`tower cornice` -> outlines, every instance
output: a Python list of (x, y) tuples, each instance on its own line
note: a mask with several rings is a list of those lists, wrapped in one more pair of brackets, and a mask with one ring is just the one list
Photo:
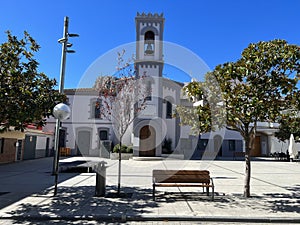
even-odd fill
[(136, 18), (141, 18), (145, 19), (146, 18), (150, 18), (152, 19), (157, 18), (164, 19), (164, 17), (163, 13), (159, 14), (157, 13), (151, 14), (153, 13), (146, 13), (142, 12), (142, 13), (137, 12), (137, 14)]

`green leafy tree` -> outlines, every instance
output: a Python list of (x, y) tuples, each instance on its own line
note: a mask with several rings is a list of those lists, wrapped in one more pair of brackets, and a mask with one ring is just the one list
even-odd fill
[(11, 34), (11, 32), (7, 31), (7, 42), (0, 45), (0, 99), (2, 107), (0, 109), (0, 113), (1, 131), (5, 131), (10, 127), (14, 127), (14, 129), (24, 131), (27, 124), (35, 123), (38, 126), (43, 126), (45, 123), (45, 118), (51, 115), (53, 107), (59, 102), (65, 100), (64, 95), (59, 94), (54, 88), (56, 85), (56, 81), (48, 78), (44, 73), (37, 72), (39, 63), (34, 59), (34, 53), (38, 51), (40, 47), (32, 37), (26, 32), (24, 32), (24, 37), (19, 39)]
[(275, 135), (280, 141), (284, 142), (287, 140), (289, 140), (291, 134), (293, 134), (296, 142), (299, 142), (300, 140), (300, 118), (298, 117), (282, 117), (284, 118), (280, 118), (279, 122), (280, 124), (279, 129), (275, 134)]
[[(293, 108), (299, 110), (299, 100), (300, 94), (297, 87), (300, 69), (300, 54), (299, 47), (295, 45), (289, 45), (285, 40), (275, 40), (267, 42), (259, 42), (255, 44), (251, 44), (243, 51), (240, 59), (235, 62), (227, 63), (218, 66), (211, 72), (206, 75), (206, 81), (203, 83), (192, 82), (185, 87), (187, 94), (195, 100), (206, 100), (206, 104), (190, 109), (179, 109), (179, 114), (183, 112), (182, 117), (182, 124), (191, 125), (200, 132), (206, 132), (215, 128), (226, 127), (237, 131), (241, 134), (245, 141), (245, 173), (244, 196), (250, 198), (250, 189), (251, 167), (250, 159), (251, 151), (254, 146), (254, 142), (258, 122), (276, 122), (283, 118), (282, 111)], [(194, 123), (195, 115), (198, 116), (198, 121)], [(218, 81), (214, 86), (212, 80)], [(186, 116), (189, 110), (191, 115)], [(217, 85), (220, 90), (215, 90)], [(221, 99), (218, 95), (222, 95)]]

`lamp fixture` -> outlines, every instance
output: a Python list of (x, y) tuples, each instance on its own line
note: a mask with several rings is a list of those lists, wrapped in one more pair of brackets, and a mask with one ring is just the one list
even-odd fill
[(66, 50), (67, 53), (75, 53), (75, 50), (70, 50), (72, 49), (68, 50), (70, 49)]
[(63, 43), (67, 41), (67, 38), (61, 38), (57, 41), (60, 43)]
[(79, 37), (79, 34), (69, 33), (68, 32), (68, 36), (71, 37)]

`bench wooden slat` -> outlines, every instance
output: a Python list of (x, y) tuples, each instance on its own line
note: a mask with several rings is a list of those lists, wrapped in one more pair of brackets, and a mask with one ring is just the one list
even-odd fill
[(179, 175), (183, 175), (187, 174), (189, 175), (191, 174), (195, 174), (200, 175), (198, 174), (205, 175), (209, 175), (210, 173), (209, 171), (205, 170), (153, 170), (153, 175), (165, 174), (166, 175), (175, 175), (175, 174)]
[(174, 187), (174, 186), (178, 187), (176, 186), (181, 187), (212, 187), (212, 185), (200, 184), (196, 184), (188, 183), (184, 184), (180, 183), (156, 183), (155, 186), (166, 187)]
[(172, 176), (168, 176), (170, 177), (162, 176), (155, 176), (155, 183), (194, 183), (198, 182), (201, 183), (205, 183), (209, 184), (210, 182), (210, 178), (208, 177), (201, 177), (194, 175), (188, 176), (179, 176), (176, 175)]

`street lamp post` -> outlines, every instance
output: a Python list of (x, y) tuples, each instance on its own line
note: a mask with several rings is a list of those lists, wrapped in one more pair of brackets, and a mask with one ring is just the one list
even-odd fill
[[(74, 49), (73, 51), (67, 48), (72, 46), (72, 44), (68, 42), (68, 38), (71, 37), (77, 37), (80, 35), (76, 34), (72, 34), (68, 33), (68, 29), (69, 19), (67, 16), (64, 19), (64, 25), (63, 38), (59, 39), (58, 42), (62, 44), (61, 66), (60, 69), (60, 78), (59, 93), (63, 93), (64, 91), (64, 83), (65, 73), (66, 57), (66, 53), (75, 53)], [(55, 141), (55, 153), (53, 163), (53, 173), (55, 176), (55, 184), (54, 197), (57, 193), (57, 187), (58, 173), (59, 153), (59, 134), (61, 122), (61, 117), (60, 119), (58, 114), (56, 120), (56, 125), (54, 141)], [(53, 114), (55, 110), (55, 108), (54, 107)], [(61, 112), (60, 110), (57, 111)]]
[(58, 174), (59, 150), (59, 137), (60, 125), (60, 121), (66, 120), (70, 116), (71, 112), (70, 107), (67, 105), (63, 103), (60, 103), (56, 105), (53, 110), (53, 114), (57, 121), (58, 127), (58, 129), (56, 129), (57, 133), (55, 140), (55, 149), (56, 147), (55, 161), (56, 165), (55, 170), (54, 176), (55, 174), (55, 180), (54, 197), (57, 193)]

